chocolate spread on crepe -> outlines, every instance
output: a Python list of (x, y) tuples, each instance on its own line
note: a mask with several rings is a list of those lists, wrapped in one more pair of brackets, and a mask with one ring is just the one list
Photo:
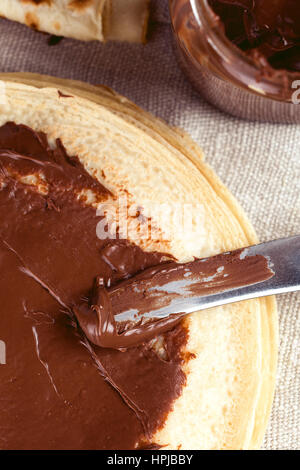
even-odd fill
[(273, 68), (299, 72), (300, 70), (300, 4), (298, 0), (209, 0), (209, 3), (213, 9), (220, 17), (224, 25), (226, 34), (231, 41), (243, 50), (247, 51), (253, 58), (262, 63), (269, 63)]
[[(6, 365), (0, 366), (0, 392), (2, 403), (0, 411), (0, 449), (120, 449), (153, 448), (152, 436), (163, 424), (175, 401), (180, 395), (186, 379), (182, 366), (184, 359), (182, 351), (187, 339), (187, 332), (180, 321), (180, 316), (168, 326), (169, 330), (153, 327), (152, 335), (163, 332), (164, 355), (159, 354), (147, 334), (140, 330), (140, 345), (123, 350), (98, 347), (90, 333), (86, 336), (78, 324), (74, 312), (80, 315), (85, 304), (89, 315), (91, 305), (105, 305), (107, 294), (103, 286), (115, 285), (140, 273), (147, 288), (153, 276), (156, 282), (162, 269), (174, 269), (175, 263), (167, 263), (165, 254), (143, 252), (139, 247), (124, 240), (100, 240), (95, 233), (99, 220), (94, 207), (88, 204), (84, 194), (90, 190), (99, 204), (113, 195), (96, 179), (87, 173), (77, 157), (69, 157), (59, 139), (51, 146), (45, 134), (35, 132), (26, 126), (8, 123), (0, 128), (0, 262), (1, 266), (0, 283), (0, 338), (6, 343), (7, 351)], [(118, 308), (118, 298), (114, 297), (113, 308)]]
[[(96, 226), (99, 221), (95, 209), (76, 197), (83, 189), (90, 189), (100, 202), (112, 196), (100, 183), (86, 172), (77, 158), (68, 156), (60, 141), (56, 141), (56, 149), (51, 149), (44, 133), (37, 133), (25, 126), (8, 123), (0, 128), (0, 221), (0, 302), (1, 306), (0, 337), (6, 343), (7, 351), (6, 365), (0, 366), (0, 392), (2, 405), (0, 411), (0, 449), (131, 449), (150, 445), (153, 433), (162, 425), (176, 398), (180, 396), (185, 379), (182, 369), (181, 350), (187, 339), (187, 332), (180, 324), (164, 336), (167, 360), (162, 360), (147, 342), (124, 352), (94, 347), (81, 332), (72, 313), (72, 307), (89, 295), (95, 279), (100, 274), (107, 284), (109, 278), (112, 285), (164, 260), (166, 256), (156, 253), (145, 253), (138, 247), (124, 240), (101, 241), (96, 237)], [(35, 174), (40, 191), (28, 183), (28, 175)]]

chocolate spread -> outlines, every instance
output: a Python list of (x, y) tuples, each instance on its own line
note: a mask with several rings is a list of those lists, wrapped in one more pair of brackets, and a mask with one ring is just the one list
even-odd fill
[(298, 72), (300, 71), (300, 4), (298, 0), (209, 0), (209, 4), (221, 19), (224, 25), (226, 34), (233, 43), (251, 55), (254, 59), (259, 60), (263, 63), (266, 58), (271, 66), (277, 69), (283, 69)]
[(85, 195), (86, 190), (92, 191), (97, 201), (102, 202), (114, 196), (85, 170), (76, 157), (68, 156), (60, 140), (50, 146), (45, 134), (35, 132), (26, 126), (8, 123), (0, 128), (0, 268), (0, 339), (5, 342), (7, 351), (6, 364), (0, 366), (0, 449), (116, 449), (151, 448), (153, 433), (162, 426), (174, 400), (180, 396), (186, 378), (182, 370), (182, 348), (187, 339), (187, 332), (180, 323), (163, 335), (164, 359), (148, 340), (128, 350), (106, 349), (95, 346), (87, 338), (78, 325), (73, 309), (91, 296), (94, 284), (99, 278), (113, 286), (145, 269), (166, 261), (164, 254), (143, 252), (139, 247), (124, 240), (99, 240), (96, 235), (96, 227), (99, 220), (95, 208), (88, 204)]
[(152, 338), (154, 334), (162, 333), (178, 323), (180, 319), (188, 313), (184, 308), (189, 308), (191, 300), (196, 299), (196, 306), (203, 296), (216, 294), (246, 286), (253, 285), (268, 280), (274, 276), (274, 271), (270, 268), (268, 259), (261, 255), (247, 255), (247, 249), (240, 249), (235, 251), (218, 255), (210, 258), (197, 260), (182, 264), (175, 262), (163, 263), (153, 268), (149, 268), (133, 277), (112, 287), (106, 288), (102, 279), (98, 278), (95, 283), (94, 290), (90, 298), (74, 308), (74, 312), (84, 332), (91, 342), (102, 347), (127, 348)]

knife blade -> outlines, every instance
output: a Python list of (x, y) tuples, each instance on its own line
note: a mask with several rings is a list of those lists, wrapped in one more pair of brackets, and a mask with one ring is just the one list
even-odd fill
[(134, 277), (107, 289), (102, 279), (97, 280), (92, 301), (89, 305), (83, 304), (75, 308), (74, 312), (83, 330), (91, 341), (99, 346), (121, 348), (130, 347), (147, 340), (171, 328), (185, 315), (205, 309), (243, 300), (300, 290), (300, 235), (293, 237), (276, 240), (220, 254), (209, 258), (197, 259), (188, 263), (177, 263), (172, 261), (146, 270)]

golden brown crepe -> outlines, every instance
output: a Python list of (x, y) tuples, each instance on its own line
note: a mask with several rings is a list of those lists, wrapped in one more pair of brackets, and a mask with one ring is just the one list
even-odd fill
[(42, 0), (38, 1), (32, 0), (0, 0), (0, 15), (27, 25), (35, 29), (60, 36), (65, 36), (83, 40), (122, 40), (132, 42), (144, 42), (146, 37), (149, 0)]
[[(104, 87), (95, 87), (78, 82), (27, 74), (2, 74), (0, 126), (9, 121), (26, 124), (35, 130), (45, 132), (52, 139), (60, 138), (70, 155), (77, 155), (86, 169), (102, 181), (101, 171), (105, 172), (105, 185), (116, 196), (126, 191), (130, 196), (130, 201), (149, 208), (149, 215), (153, 218), (160, 235), (159, 244), (150, 239), (133, 240), (147, 251), (159, 250), (170, 253), (180, 261), (211, 255), (256, 243), (257, 237), (243, 210), (204, 160), (200, 149), (184, 132), (170, 127), (137, 107), (133, 103)], [(273, 397), (277, 357), (277, 317), (275, 299), (270, 297), (237, 303), (193, 314), (184, 320), (189, 333), (183, 369), (187, 378), (183, 391), (165, 420), (164, 426), (154, 435), (153, 442), (170, 449), (255, 449), (260, 447), (268, 421)], [(155, 214), (151, 214), (151, 206), (166, 201), (189, 205), (197, 211), (201, 207), (201, 224), (194, 225), (190, 233), (172, 233), (171, 238), (164, 237), (169, 228), (167, 219), (155, 220)]]

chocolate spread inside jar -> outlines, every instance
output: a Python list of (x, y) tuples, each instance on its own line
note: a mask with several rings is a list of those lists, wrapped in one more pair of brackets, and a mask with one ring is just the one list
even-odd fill
[(209, 0), (209, 4), (215, 12), (221, 19), (224, 25), (226, 35), (234, 44), (251, 55), (258, 60), (259, 56), (266, 59), (273, 68), (294, 71), (300, 71), (300, 4), (298, 0)]
[(46, 135), (22, 125), (7, 122), (0, 130), (0, 338), (6, 345), (6, 364), (0, 364), (0, 449), (117, 449), (154, 448), (153, 435), (163, 424), (175, 401), (181, 394), (186, 378), (182, 368), (183, 360), (181, 351), (187, 340), (187, 331), (180, 323), (163, 335), (164, 357), (157, 353), (151, 342), (141, 340), (139, 345), (126, 350), (100, 348), (91, 343), (81, 330), (73, 313), (73, 308), (90, 297), (95, 281), (99, 276), (112, 286), (144, 270), (166, 261), (166, 255), (158, 253), (147, 253), (126, 240), (100, 240), (95, 233), (99, 219), (96, 209), (87, 203), (85, 192), (92, 192), (98, 203), (113, 197), (111, 193), (85, 170), (78, 158), (68, 155), (60, 140), (50, 147)]
[(180, 63), (194, 85), (206, 99), (220, 109), (238, 117), (261, 121), (288, 123), (300, 123), (300, 6), (298, 0), (169, 0), (173, 27), (178, 47)]

